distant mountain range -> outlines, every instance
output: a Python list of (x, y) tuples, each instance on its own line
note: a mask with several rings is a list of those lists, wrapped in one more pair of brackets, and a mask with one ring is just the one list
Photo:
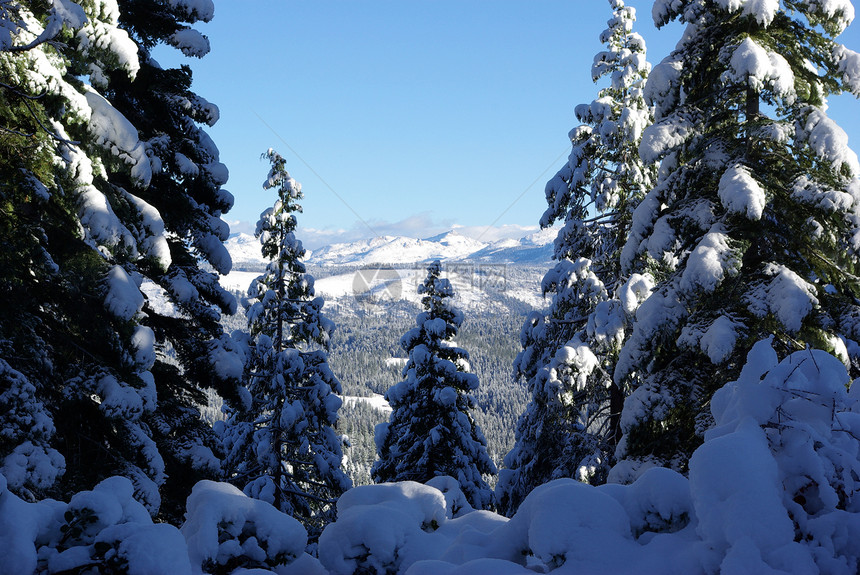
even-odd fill
[[(524, 313), (528, 310), (541, 308), (547, 304), (540, 292), (540, 280), (551, 265), (553, 245), (558, 229), (547, 229), (520, 238), (486, 242), (452, 231), (424, 239), (396, 236), (384, 236), (347, 243), (334, 244), (309, 252), (304, 261), (316, 279), (316, 293), (326, 298), (328, 312), (351, 313), (357, 302), (406, 302), (419, 307), (421, 299), (416, 288), (425, 279), (427, 262), (439, 259), (444, 263), (443, 273), (452, 281), (458, 306), (473, 311)], [(229, 289), (244, 292), (268, 263), (261, 257), (259, 241), (249, 234), (238, 234), (229, 238), (225, 244), (233, 259), (233, 272), (221, 279), (221, 284)]]
[[(546, 229), (521, 238), (486, 242), (461, 234), (454, 230), (433, 237), (422, 239), (400, 236), (384, 236), (347, 243), (332, 244), (309, 252), (305, 260), (307, 265), (320, 268), (377, 265), (387, 265), (398, 266), (425, 263), (438, 259), (444, 262), (464, 262), (500, 264), (545, 265), (550, 262), (552, 255), (552, 243), (557, 234), (557, 229)], [(266, 265), (260, 253), (260, 242), (249, 234), (237, 234), (227, 239), (226, 246), (232, 257), (234, 270), (258, 270)]]

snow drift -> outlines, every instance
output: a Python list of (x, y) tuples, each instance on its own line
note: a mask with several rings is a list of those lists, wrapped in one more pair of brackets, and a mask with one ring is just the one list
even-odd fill
[(0, 475), (0, 548), (5, 549), (0, 574), (53, 573), (86, 567), (124, 569), (129, 573), (275, 573), (338, 574), (367, 573), (421, 575), (562, 573), (662, 574), (727, 573), (857, 573), (860, 556), (860, 386), (852, 386), (844, 366), (836, 357), (819, 350), (798, 351), (779, 363), (768, 339), (754, 346), (739, 379), (722, 387), (710, 404), (715, 423), (690, 461), (689, 478), (659, 466), (647, 470), (633, 484), (592, 487), (570, 479), (555, 480), (532, 491), (511, 519), (486, 511), (473, 511), (453, 478), (437, 478), (425, 485), (405, 481), (350, 489), (338, 502), (338, 518), (320, 536), (317, 559), (304, 552), (308, 537), (302, 525), (263, 502), (249, 498), (231, 485), (199, 482), (188, 501), (185, 524), (180, 529), (164, 524), (154, 524), (126, 478), (111, 478), (65, 503), (49, 500), (28, 504), (8, 490), (6, 479)]

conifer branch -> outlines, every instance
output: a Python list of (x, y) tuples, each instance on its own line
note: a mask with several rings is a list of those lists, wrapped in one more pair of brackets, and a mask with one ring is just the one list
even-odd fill
[[(36, 96), (31, 96), (6, 83), (0, 82), (0, 88), (8, 90), (20, 97), (23, 98), (23, 102), (32, 118), (47, 135), (58, 142), (69, 145), (80, 145), (81, 141), (75, 141), (69, 140), (58, 135), (48, 128), (43, 123), (38, 117), (30, 102), (39, 100), (46, 96), (46, 92)], [(36, 134), (25, 134), (6, 128), (0, 127), (3, 131), (11, 132), (28, 137), (32, 137)]]

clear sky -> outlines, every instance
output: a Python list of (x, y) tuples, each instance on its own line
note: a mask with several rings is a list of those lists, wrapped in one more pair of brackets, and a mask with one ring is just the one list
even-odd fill
[[(545, 207), (543, 187), (569, 154), (568, 131), (577, 125), (573, 107), (595, 98), (598, 88), (591, 81), (590, 68), (611, 11), (606, 0), (217, 0), (214, 20), (196, 27), (210, 38), (212, 51), (201, 60), (187, 60), (161, 49), (155, 56), (166, 66), (186, 62), (194, 69), (194, 91), (219, 106), (222, 119), (209, 131), (231, 173), (227, 188), (237, 197), (235, 207), (226, 217), (234, 231), (250, 231), (262, 210), (272, 204), (275, 195), (260, 188), (269, 168), (259, 156), (271, 146), (285, 156), (290, 174), (304, 185), (304, 213), (299, 215), (299, 236), (311, 250), (322, 244), (383, 234), (401, 234), (424, 238), (457, 226), (466, 226), (474, 236), (485, 226), (535, 227)], [(674, 24), (658, 31), (652, 25), (650, 0), (631, 0), (638, 13), (637, 30), (647, 39), (649, 61), (658, 63), (680, 38), (681, 26)], [(853, 149), (860, 150), (860, 104), (850, 95), (831, 100), (831, 116), (848, 132)], [(860, 52), (860, 21), (840, 38), (849, 47)]]

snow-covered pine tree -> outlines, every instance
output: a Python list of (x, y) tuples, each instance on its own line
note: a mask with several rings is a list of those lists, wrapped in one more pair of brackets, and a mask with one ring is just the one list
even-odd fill
[[(16, 246), (3, 269), (3, 282), (16, 305), (3, 306), (0, 328), (0, 351), (9, 365), (2, 375), (22, 391), (6, 401), (42, 406), (39, 438), (48, 438), (61, 457), (15, 457), (33, 479), (38, 472), (60, 480), (32, 495), (65, 497), (113, 474), (128, 476), (151, 513), (158, 509), (163, 485), (172, 509), (180, 509), (194, 479), (217, 472), (210, 432), (198, 422), (196, 383), (216, 379), (206, 359), (216, 355), (222, 364), (243, 366), (227, 349), (231, 345), (218, 326), (218, 307), (228, 312), (235, 303), (217, 284), (217, 275), (203, 271), (198, 254), (222, 271), (230, 268), (220, 239), (227, 231), (218, 218), (233, 199), (219, 187), (227, 177), (211, 141), (194, 122), (214, 113), (189, 91), (189, 71), (160, 71), (146, 50), (160, 40), (181, 47), (174, 36), (182, 29), (185, 44), (193, 34), (181, 23), (211, 16), (211, 3), (204, 0), (122, 4), (137, 15), (137, 25), (127, 23), (114, 0), (74, 2), (59, 0), (52, 3), (4, 2), (0, 9), (1, 98), (10, 104), (0, 146), (10, 162), (3, 162), (3, 241)], [(165, 329), (150, 299), (140, 292), (145, 283), (151, 295), (162, 284), (180, 304), (195, 300), (197, 307), (179, 305), (171, 330)], [(205, 167), (198, 178), (181, 179), (179, 151), (196, 148)], [(19, 437), (3, 444), (1, 457), (28, 439)], [(191, 353), (181, 338), (198, 343)], [(64, 457), (65, 476), (46, 470), (59, 470)]]
[[(197, 406), (207, 402), (202, 390), (213, 387), (230, 402), (236, 402), (236, 393), (242, 374), (242, 362), (233, 343), (219, 324), (220, 313), (235, 314), (236, 300), (218, 284), (218, 273), (228, 273), (232, 262), (221, 241), (226, 240), (230, 229), (220, 216), (231, 208), (234, 197), (222, 187), (229, 174), (219, 159), (219, 151), (204, 129), (219, 120), (219, 109), (192, 91), (190, 68), (163, 68), (152, 58), (151, 51), (158, 44), (172, 45), (188, 56), (203, 57), (209, 50), (208, 40), (190, 26), (199, 21), (208, 22), (215, 15), (212, 0), (193, 0), (146, 2), (119, 0), (120, 20), (138, 46), (139, 69), (134, 82), (121, 75), (107, 74), (106, 97), (137, 128), (141, 141), (146, 142), (157, 165), (148, 188), (112, 200), (128, 214), (128, 227), (146, 250), (137, 263), (138, 270), (151, 282), (150, 289), (161, 292), (161, 299), (146, 299), (143, 323), (153, 329), (158, 346), (154, 371), (160, 406), (147, 419), (165, 463), (168, 478), (162, 490), (167, 510), (180, 510), (196, 481), (216, 477), (221, 466), (211, 452), (216, 443), (210, 427), (201, 419)], [(113, 180), (124, 190), (132, 190), (133, 183), (119, 174)], [(181, 515), (167, 518), (181, 523)], [(173, 305), (161, 305), (164, 298)]]
[(409, 356), (403, 371), (403, 380), (390, 388), (385, 395), (393, 410), (387, 423), (379, 424), (376, 429), (377, 459), (372, 468), (371, 475), (376, 483), (402, 481), (426, 482), (438, 476), (450, 476), (456, 479), (471, 506), (477, 509), (485, 509), (493, 504), (493, 493), (482, 476), (498, 472), (487, 452), (486, 441), (470, 412), (478, 406), (472, 394), (479, 384), (477, 377), (470, 372), (467, 351), (456, 346), (453, 341), (463, 321), (463, 313), (452, 304), (454, 292), (449, 280), (441, 277), (441, 265), (438, 260), (428, 265), (427, 276), (418, 289), (425, 311), (418, 314), (415, 326), (401, 338), (400, 344)]
[[(4, 383), (11, 383), (13, 409), (0, 417), (21, 415), (14, 405), (29, 404), (33, 411), (34, 436), (4, 436), (4, 474), (16, 477), (10, 487), (29, 497), (66, 496), (114, 473), (128, 476), (151, 513), (157, 511), (160, 500), (158, 487), (164, 480), (164, 466), (142, 417), (154, 410), (156, 400), (152, 372), (152, 331), (138, 323), (143, 298), (133, 264), (141, 250), (106, 198), (113, 190), (105, 166), (130, 173), (138, 189), (148, 185), (153, 167), (134, 129), (92, 85), (79, 80), (97, 68), (134, 77), (139, 67), (135, 45), (117, 24), (116, 4), (108, 1), (79, 4), (60, 0), (49, 5), (25, 2), (4, 2), (1, 15), (0, 60), (3, 99), (12, 105), (1, 146), (13, 152), (9, 166), (4, 165), (2, 238), (21, 249), (12, 256), (20, 259), (3, 273), (13, 306), (4, 305), (0, 325), (0, 347), (8, 368), (3, 370)], [(35, 436), (50, 442), (50, 448), (31, 449)]]
[(647, 162), (661, 162), (659, 180), (637, 208), (622, 259), (625, 271), (643, 265), (663, 279), (637, 313), (634, 330), (621, 353), (614, 380), (632, 390), (622, 413), (623, 438), (616, 455), (622, 460), (611, 473), (617, 481), (631, 481), (645, 466), (657, 463), (686, 471), (689, 456), (712, 421), (707, 408), (714, 390), (736, 377), (752, 344), (772, 335), (780, 359), (807, 345), (831, 351), (851, 362), (854, 377), (858, 374), (860, 327), (860, 285), (857, 277), (860, 237), (860, 163), (848, 146), (846, 134), (826, 115), (826, 96), (845, 90), (860, 96), (860, 56), (834, 40), (855, 15), (849, 0), (778, 2), (661, 0), (653, 5), (658, 26), (677, 19), (687, 27), (675, 50), (651, 72), (645, 95), (656, 107), (656, 123), (645, 130), (639, 152)]
[[(74, 223), (72, 206), (54, 201), (48, 187), (54, 180), (53, 150), (54, 140), (43, 126), (48, 122), (47, 95), (32, 94), (27, 87), (26, 69), (37, 57), (27, 52), (44, 50), (40, 44), (55, 37), (61, 30), (48, 24), (52, 21), (62, 24), (63, 20), (47, 6), (31, 8), (5, 2), (0, 7), (0, 158), (0, 292), (4, 294), (0, 312), (0, 470), (7, 478), (8, 488), (28, 500), (38, 499), (52, 492), (56, 482), (65, 470), (65, 460), (57, 450), (52, 412), (45, 403), (56, 388), (49, 383), (52, 372), (50, 348), (46, 344), (43, 322), (50, 317), (43, 306), (57, 293), (50, 285), (61, 275), (48, 250), (48, 231), (65, 223)], [(28, 34), (24, 31), (25, 22), (45, 22), (45, 34)]]
[(292, 212), (300, 212), (301, 186), (287, 172), (284, 158), (271, 149), (263, 156), (272, 164), (263, 188), (276, 190), (278, 198), (273, 207), (262, 212), (255, 234), (261, 241), (263, 255), (271, 260), (264, 274), (251, 283), (246, 313), (253, 342), (249, 346), (249, 373), (247, 406), (234, 410), (221, 430), (227, 457), (225, 461), (228, 478), (250, 496), (266, 501), (305, 524), (314, 539), (335, 516), (335, 502), (342, 493), (351, 487), (351, 482), (342, 469), (342, 440), (333, 430), (338, 418), (340, 383), (328, 366), (326, 351), (334, 324), (322, 315), (323, 299), (314, 295), (314, 282), (301, 260), (306, 250), (295, 236), (296, 219)]
[(553, 294), (548, 313), (534, 312), (527, 320), (520, 335), (523, 348), (513, 364), (516, 375), (526, 381), (533, 399), (518, 421), (515, 446), (506, 457), (496, 492), (501, 511), (511, 516), (530, 490), (554, 478), (571, 477), (594, 484), (604, 482), (613, 459), (624, 395), (610, 379), (620, 346), (629, 332), (633, 314), (653, 283), (647, 275), (621, 273), (619, 258), (634, 209), (657, 175), (639, 159), (638, 147), (643, 129), (653, 120), (642, 93), (650, 67), (646, 60), (644, 39), (633, 31), (636, 10), (620, 0), (609, 0), (614, 14), (600, 38), (607, 48), (595, 56), (591, 77), (596, 82), (608, 76), (610, 82), (592, 103), (577, 106), (576, 115), (583, 124), (571, 132), (572, 150), (567, 163), (546, 185), (547, 208), (539, 224), (545, 229), (561, 219), (565, 222), (555, 241), (554, 257), (559, 263), (545, 275), (542, 285), (543, 294)]

